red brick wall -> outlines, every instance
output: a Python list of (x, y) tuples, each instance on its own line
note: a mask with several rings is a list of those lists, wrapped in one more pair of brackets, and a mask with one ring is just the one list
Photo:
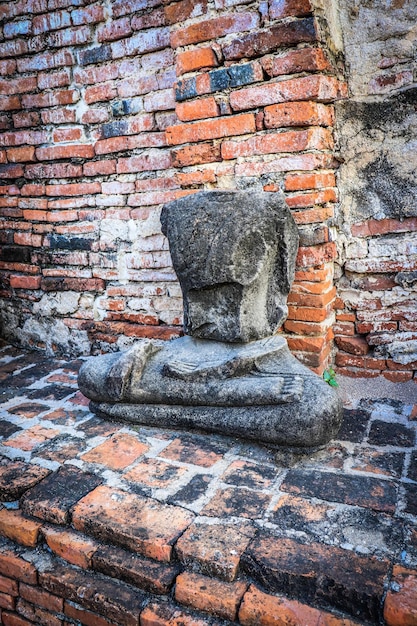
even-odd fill
[(289, 316), (284, 328), (292, 350), (304, 363), (321, 372), (330, 355), (334, 312), (333, 263), (337, 250), (330, 231), (337, 199), (333, 150), (334, 102), (346, 93), (327, 48), (309, 0), (259, 1), (218, 0), (214, 2), (119, 0), (107, 3), (84, 0), (21, 0), (0, 4), (3, 40), (0, 45), (1, 206), (1, 260), (3, 336), (27, 345), (74, 354), (121, 348), (138, 336), (169, 338), (179, 334), (182, 308), (180, 295), (158, 219), (162, 203), (202, 189), (221, 188), (262, 188), (273, 193), (282, 187), (301, 233), (296, 279), (289, 300)]

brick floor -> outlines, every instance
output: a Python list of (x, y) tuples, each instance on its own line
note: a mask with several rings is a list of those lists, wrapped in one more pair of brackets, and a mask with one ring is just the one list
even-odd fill
[(0, 616), (0, 623), (16, 625), (78, 623), (97, 626), (222, 626), (239, 623), (247, 626), (314, 625), (321, 626), (356, 626), (361, 625), (417, 626), (417, 405), (387, 398), (358, 400), (346, 407), (344, 421), (337, 439), (318, 452), (308, 455), (276, 452), (232, 438), (139, 427), (99, 419), (89, 411), (87, 400), (77, 391), (76, 374), (82, 360), (67, 362), (2, 346), (0, 350)]

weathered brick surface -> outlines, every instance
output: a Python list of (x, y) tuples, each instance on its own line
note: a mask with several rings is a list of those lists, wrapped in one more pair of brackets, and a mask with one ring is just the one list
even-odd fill
[[(158, 221), (159, 208), (165, 202), (202, 189), (237, 188), (250, 184), (274, 193), (282, 187), (282, 172), (302, 176), (307, 170), (319, 177), (313, 187), (283, 185), (296, 220), (299, 225), (323, 224), (323, 230), (302, 242), (313, 250), (329, 240), (329, 227), (335, 205), (333, 143), (334, 101), (347, 94), (332, 62), (332, 45), (327, 45), (318, 26), (319, 14), (307, 0), (247, 4), (229, 0), (190, 2), (112, 3), (111, 11), (96, 3), (71, 7), (66, 0), (54, 0), (53, 4), (39, 2), (15, 3), (19, 10), (11, 14), (6, 3), (1, 4), (5, 41), (0, 44), (1, 139), (4, 149), (0, 156), (5, 206), (0, 209), (16, 253), (26, 257), (23, 264), (14, 257), (0, 266), (3, 285), (0, 316), (7, 318), (6, 333), (11, 340), (55, 352), (78, 354), (120, 348), (127, 336), (169, 338), (179, 333), (182, 319), (177, 286), (173, 297), (172, 284), (175, 278)], [(308, 344), (304, 361), (322, 371), (329, 360), (329, 347), (311, 356)], [(139, 293), (113, 298), (109, 292), (126, 281)], [(288, 335), (306, 337), (305, 327), (286, 327)], [(78, 301), (71, 296), (55, 304), (55, 293), (78, 292)], [(325, 258), (312, 252), (304, 261), (314, 266)], [(303, 315), (314, 325), (318, 312), (303, 311)], [(332, 313), (323, 305), (320, 315), (330, 321)], [(135, 262), (132, 268), (128, 251), (134, 247)], [(328, 345), (327, 329), (317, 331)], [(71, 255), (76, 250), (85, 252), (83, 259)], [(46, 249), (52, 253), (48, 258), (37, 253)], [(288, 126), (303, 130), (283, 131)], [(155, 292), (146, 293), (150, 283)], [(328, 178), (320, 177), (324, 167)]]

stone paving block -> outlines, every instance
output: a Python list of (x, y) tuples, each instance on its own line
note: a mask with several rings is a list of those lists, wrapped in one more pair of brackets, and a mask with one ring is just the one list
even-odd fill
[(179, 559), (184, 566), (209, 576), (214, 576), (226, 581), (233, 581), (238, 574), (241, 556), (256, 532), (254, 527), (249, 523), (242, 523), (237, 526), (228, 524), (194, 524), (181, 536), (176, 545), (176, 553)]
[(279, 469), (273, 466), (265, 466), (243, 460), (236, 460), (229, 465), (228, 469), (224, 472), (220, 478), (223, 482), (237, 486), (244, 486), (253, 489), (262, 489), (270, 487), (280, 473)]
[(3, 458), (0, 465), (0, 501), (13, 501), (18, 499), (22, 496), (24, 492), (31, 488), (47, 476), (51, 471), (34, 464), (31, 464), (20, 461), (14, 461)]
[(141, 611), (147, 598), (144, 593), (120, 582), (101, 575), (74, 569), (69, 566), (63, 566), (55, 562), (52, 567), (39, 573), (39, 582), (41, 587), (54, 594), (77, 603), (83, 607), (102, 615), (114, 621), (120, 626), (137, 626)]
[(358, 409), (351, 409), (343, 408), (343, 419), (341, 427), (337, 436), (338, 440), (360, 443), (364, 438), (370, 418), (370, 411)]
[(213, 438), (209, 439), (201, 436), (183, 435), (176, 439), (163, 450), (159, 455), (160, 457), (192, 464), (207, 468), (209, 468), (222, 459), (229, 446), (220, 440)]
[(34, 516), (49, 522), (60, 524), (68, 524), (70, 520), (71, 512), (72, 507), (83, 497), (98, 486), (102, 482), (99, 477), (83, 472), (77, 468), (70, 466), (63, 466), (58, 471), (51, 474), (40, 483), (31, 489), (23, 496), (21, 504), (23, 512), (28, 515)]
[(294, 469), (289, 471), (281, 487), (286, 492), (314, 497), (332, 502), (340, 502), (346, 504), (361, 506), (383, 512), (394, 512), (396, 507), (398, 487), (396, 483), (371, 477), (351, 475), (340, 473), (322, 472), (315, 470)]
[(324, 607), (333, 607), (365, 620), (378, 621), (381, 604), (384, 593), (384, 586), (390, 565), (389, 561), (358, 556), (350, 551), (318, 543), (302, 544), (292, 539), (282, 538), (261, 534), (251, 543), (242, 557), (242, 566), (245, 572), (251, 576), (271, 593), (283, 593), (307, 603)]
[(177, 467), (173, 465), (157, 459), (146, 459), (139, 463), (123, 475), (126, 480), (151, 487), (164, 489), (169, 487), (188, 471), (183, 467)]
[(411, 447), (415, 445), (416, 439), (415, 430), (399, 423), (387, 422), (381, 420), (377, 420), (372, 423), (368, 438), (369, 444), (385, 446), (388, 445), (402, 447)]
[(42, 524), (36, 521), (25, 518), (19, 510), (9, 510), (5, 508), (0, 510), (0, 535), (12, 540), (22, 545), (30, 547), (35, 547), (37, 543), (40, 529)]
[(73, 514), (73, 523), (76, 529), (87, 532), (102, 540), (112, 542), (159, 561), (169, 561), (171, 557), (172, 547), (178, 538), (193, 521), (194, 515), (190, 512), (177, 506), (161, 504), (155, 500), (108, 487), (100, 486), (84, 498), (75, 506)]
[(48, 546), (55, 554), (68, 562), (81, 568), (86, 569), (91, 566), (93, 554), (98, 550), (100, 544), (91, 538), (71, 530), (44, 525), (42, 528), (42, 533)]
[(209, 613), (227, 620), (236, 621), (238, 608), (242, 598), (248, 586), (246, 582), (223, 582), (194, 573), (184, 572), (178, 576), (175, 588), (175, 599), (180, 603)]
[(296, 600), (292, 600), (282, 596), (280, 597), (267, 594), (263, 592), (252, 584), (244, 597), (239, 612), (239, 622), (244, 626), (294, 626), (298, 625), (315, 626), (362, 626), (362, 623), (343, 617), (339, 616), (311, 607)]
[(242, 517), (251, 519), (262, 518), (271, 500), (271, 496), (266, 494), (242, 487), (243, 488), (230, 488), (218, 490), (214, 496), (206, 506), (201, 511), (202, 515), (217, 517)]
[(408, 569), (397, 565), (394, 568), (390, 588), (387, 594), (384, 606), (384, 617), (388, 626), (415, 626), (417, 623), (417, 571)]
[(113, 470), (123, 470), (150, 449), (149, 447), (134, 436), (126, 433), (119, 433), (114, 435), (109, 439), (103, 443), (83, 454), (80, 458), (85, 462), (104, 465), (104, 466)]
[(178, 564), (170, 565), (156, 562), (114, 546), (102, 545), (94, 554), (92, 561), (93, 569), (113, 578), (117, 578), (124, 581), (132, 584), (144, 590), (157, 594), (169, 594), (170, 591), (180, 570)]

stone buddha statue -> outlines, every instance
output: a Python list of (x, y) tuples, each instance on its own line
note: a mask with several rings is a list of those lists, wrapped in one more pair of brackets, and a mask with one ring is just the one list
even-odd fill
[(161, 215), (162, 231), (168, 238), (172, 260), (183, 294), (185, 336), (172, 341), (140, 340), (128, 351), (89, 358), (79, 372), (79, 388), (91, 401), (91, 409), (100, 415), (133, 423), (164, 427), (194, 429), (236, 436), (277, 447), (313, 448), (324, 444), (338, 431), (341, 418), (341, 406), (333, 389), (290, 354), (284, 337), (274, 334), (287, 317), (286, 301), (294, 276), (298, 239), (297, 228), (281, 194), (260, 192), (226, 191), (203, 191), (165, 205)]

